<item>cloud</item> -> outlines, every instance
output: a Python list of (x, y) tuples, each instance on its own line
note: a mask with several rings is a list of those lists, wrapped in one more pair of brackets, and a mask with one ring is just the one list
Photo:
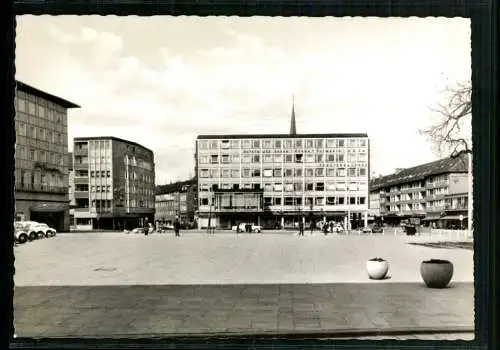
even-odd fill
[[(132, 140), (155, 151), (158, 183), (162, 183), (179, 178), (186, 178), (193, 170), (194, 142), (197, 134), (250, 133), (287, 133), (289, 126), (292, 98), (295, 94), (298, 132), (368, 132), (371, 138), (373, 171), (389, 172), (398, 167), (410, 166), (433, 159), (430, 144), (416, 131), (432, 121), (431, 107), (443, 99), (441, 92), (447, 80), (463, 80), (470, 77), (470, 31), (468, 19), (370, 19), (248, 18), (148, 18), (29, 16), (19, 20), (17, 36), (17, 75), (28, 83), (78, 103), (83, 108), (69, 112), (69, 137), (110, 135)], [(37, 65), (33, 65), (33, 56), (37, 56)]]

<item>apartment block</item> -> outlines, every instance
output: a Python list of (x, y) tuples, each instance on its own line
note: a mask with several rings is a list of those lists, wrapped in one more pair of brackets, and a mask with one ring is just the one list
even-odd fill
[(67, 231), (69, 227), (69, 176), (67, 156), (68, 152), (68, 110), (80, 107), (75, 104), (59, 97), (18, 81), (16, 85), (15, 106), (16, 110), (15, 123), (16, 140), (15, 161), (15, 220), (30, 220), (45, 223), (60, 231)]
[(196, 167), (198, 186), (199, 227), (213, 226), (221, 228), (228, 228), (240, 222), (251, 222), (270, 228), (294, 225), (299, 220), (306, 222), (337, 221), (353, 227), (366, 225), (368, 218), (369, 148), (368, 134), (296, 134), (294, 113), (292, 114), (292, 134), (226, 135), (199, 135), (196, 141)]
[(74, 139), (73, 155), (74, 171), (74, 195), (75, 199), (74, 222), (76, 229), (131, 229), (143, 224), (146, 219), (150, 222), (154, 222), (155, 200), (155, 181), (154, 156), (152, 151), (137, 143), (110, 136), (100, 137), (80, 137)]
[(156, 197), (156, 204), (155, 221), (160, 223), (171, 224), (173, 223), (176, 217), (178, 217), (182, 224), (188, 226), (192, 226), (195, 221), (198, 201), (197, 196), (197, 182), (195, 178), (190, 180), (172, 183), (170, 184), (157, 186)]
[(456, 158), (447, 158), (410, 168), (399, 170), (393, 174), (372, 180), (370, 184), (370, 196), (378, 196), (380, 201), (379, 205), (381, 218), (386, 222), (397, 225), (403, 220), (411, 218), (418, 218), (424, 223), (443, 227), (448, 226), (457, 226), (459, 220), (462, 225), (466, 225), (467, 218), (468, 168), (467, 154)]

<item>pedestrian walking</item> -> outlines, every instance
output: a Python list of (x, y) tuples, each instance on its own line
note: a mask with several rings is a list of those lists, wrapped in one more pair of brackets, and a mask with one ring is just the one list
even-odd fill
[(314, 220), (311, 220), (310, 224), (310, 228), (311, 234), (312, 235), (314, 230), (315, 224)]
[(176, 218), (174, 222), (174, 228), (175, 236), (178, 237), (180, 236), (180, 222), (178, 217), (176, 215)]
[(304, 224), (302, 220), (300, 220), (299, 223), (299, 236), (304, 236)]
[(149, 230), (149, 225), (147, 221), (147, 218), (144, 222), (144, 224), (143, 228), (145, 236), (148, 236)]

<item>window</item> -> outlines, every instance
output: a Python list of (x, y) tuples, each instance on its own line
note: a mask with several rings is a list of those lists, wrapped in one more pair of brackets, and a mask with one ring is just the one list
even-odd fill
[(303, 161), (303, 154), (295, 154), (295, 162), (298, 163), (302, 163)]
[(337, 143), (338, 146), (336, 147), (345, 147), (345, 140), (343, 139), (339, 139)]
[(29, 114), (34, 115), (36, 115), (36, 106), (33, 102), (29, 102), (28, 104), (29, 110), (28, 108)]
[(268, 206), (272, 205), (272, 197), (264, 197), (264, 205)]
[(253, 163), (260, 163), (260, 155), (253, 155)]
[(260, 147), (260, 140), (253, 140), (253, 141), (252, 145), (254, 149), (259, 149)]
[(230, 143), (229, 140), (222, 140), (221, 143), (221, 148), (224, 149), (228, 149), (230, 147)]
[(312, 168), (306, 168), (305, 171), (306, 177), (313, 177), (314, 175), (314, 169)]
[(312, 163), (316, 160), (315, 159), (314, 155), (310, 154), (306, 154), (305, 158), (305, 162), (308, 163)]
[(230, 163), (230, 159), (229, 155), (225, 154), (223, 154), (222, 157), (222, 163), (226, 164)]
[(274, 204), (277, 205), (281, 205), (281, 198), (279, 197), (275, 197), (274, 200)]
[(345, 155), (343, 154), (337, 154), (337, 162), (345, 162)]
[(367, 142), (366, 141), (365, 139), (361, 139), (360, 141), (359, 139), (359, 147), (366, 147)]
[(273, 185), (269, 183), (265, 183), (264, 186), (264, 191), (268, 192), (272, 192), (273, 190)]
[(352, 148), (357, 146), (356, 143), (357, 140), (355, 139), (349, 139), (348, 142), (348, 147)]
[(235, 149), (239, 149), (240, 147), (240, 140), (232, 140), (231, 143), (231, 148)]
[(200, 177), (204, 178), (208, 178), (209, 176), (209, 170), (207, 169), (201, 169), (200, 172)]
[(200, 140), (199, 142), (198, 140), (198, 147), (201, 149), (208, 149), (208, 141), (204, 140)]
[(318, 177), (323, 177), (324, 175), (324, 168), (316, 168), (315, 171), (315, 176)]
[(318, 139), (315, 141), (315, 145), (317, 149), (323, 149), (324, 145), (324, 143), (322, 139)]
[(323, 154), (317, 154), (315, 157), (315, 161), (318, 163), (322, 163), (324, 160)]
[(294, 187), (292, 183), (286, 183), (284, 186), (284, 191), (287, 192), (293, 192), (294, 188)]
[(226, 178), (230, 177), (230, 169), (222, 169), (221, 174), (222, 176), (220, 177)]
[(274, 142), (274, 146), (276, 149), (280, 149), (281, 147), (281, 140), (275, 140)]
[(268, 149), (272, 148), (272, 140), (263, 140), (262, 145), (263, 148)]
[(250, 149), (251, 147), (251, 140), (243, 140), (242, 143), (242, 148), (246, 149)]
[(295, 176), (300, 177), (304, 176), (303, 175), (303, 169), (299, 168), (295, 168)]
[(337, 168), (336, 171), (336, 176), (339, 177), (345, 177), (347, 173), (346, 174), (346, 169), (344, 168)]
[(218, 178), (219, 176), (219, 170), (217, 169), (211, 169), (211, 177), (214, 178)]
[(355, 177), (356, 175), (356, 168), (348, 168), (348, 176), (351, 177)]
[(46, 162), (46, 155), (45, 151), (40, 151), (40, 161), (42, 162)]
[(255, 177), (260, 177), (260, 169), (253, 169), (252, 172), (252, 176)]
[(242, 158), (242, 163), (251, 163), (252, 158), (251, 155), (243, 155)]
[(359, 170), (359, 176), (366, 176), (367, 173), (366, 168), (361, 168), (357, 169)]
[(283, 161), (283, 155), (281, 154), (276, 154), (274, 157), (274, 162), (278, 163), (282, 163)]
[(284, 205), (289, 206), (293, 205), (293, 197), (285, 197), (284, 200)]
[(104, 177), (102, 178), (106, 177), (106, 171), (101, 171), (101, 177)]
[(367, 154), (365, 153), (359, 153), (358, 156), (359, 161), (362, 162), (366, 162), (367, 160)]
[(296, 139), (295, 142), (295, 147), (298, 148), (302, 148), (303, 146), (302, 140), (300, 139)]
[(273, 155), (271, 154), (264, 154), (263, 157), (263, 162), (266, 163), (272, 163), (273, 161)]
[(326, 176), (329, 177), (335, 177), (335, 169), (333, 168), (327, 168), (326, 171)]
[(274, 177), (281, 177), (282, 175), (282, 168), (274, 168), (273, 173)]
[(306, 140), (305, 145), (306, 148), (310, 149), (314, 147), (314, 141), (312, 140)]
[(293, 140), (289, 139), (286, 139), (284, 142), (284, 148), (288, 149), (292, 149), (293, 147)]
[(295, 183), (294, 186), (294, 190), (297, 191), (303, 191), (303, 184), (301, 183)]
[(30, 155), (29, 158), (30, 160), (35, 161), (36, 159), (36, 154), (35, 150), (30, 150), (29, 155)]
[(324, 197), (316, 197), (315, 200), (315, 205), (319, 206), (324, 205)]
[(350, 197), (348, 198), (349, 200), (349, 204), (351, 205), (355, 205), (356, 203), (356, 197)]
[(251, 169), (246, 168), (242, 169), (242, 177), (246, 177), (246, 178), (250, 177), (250, 170)]
[(236, 178), (240, 177), (240, 173), (239, 169), (232, 169), (231, 172), (231, 177)]
[(208, 205), (209, 203), (209, 202), (208, 198), (202, 198), (201, 201), (201, 205)]
[(217, 140), (213, 140), (211, 141), (210, 141), (209, 145), (210, 149), (218, 149), (218, 144)]
[(22, 136), (26, 136), (26, 124), (23, 122), (19, 122), (18, 126), (19, 132), (20, 135)]
[(263, 177), (272, 177), (273, 175), (273, 169), (263, 169)]
[(324, 191), (324, 183), (320, 182), (321, 183), (316, 183), (316, 191)]
[(335, 148), (337, 146), (337, 142), (336, 141), (338, 140), (332, 139), (327, 139), (326, 142), (326, 147), (329, 148)]
[(218, 164), (218, 155), (211, 155), (211, 164)]
[(111, 171), (109, 170), (106, 171), (106, 175), (109, 179), (111, 176)]
[(231, 158), (232, 158), (232, 163), (240, 163), (240, 155), (236, 153), (234, 154), (233, 154)]
[(345, 198), (343, 197), (337, 197), (337, 204), (340, 205), (344, 205), (345, 203)]
[(293, 161), (293, 155), (289, 154), (286, 154), (285, 157), (285, 163), (292, 163)]
[(26, 101), (23, 99), (18, 99), (18, 108), (20, 112), (26, 112)]
[(331, 182), (327, 182), (325, 187), (327, 191), (335, 191), (336, 188), (335, 183)]
[(284, 176), (287, 177), (292, 177), (293, 175), (293, 169), (285, 169), (284, 172)]
[(326, 205), (335, 205), (335, 197), (327, 197), (326, 200)]
[(274, 186), (274, 191), (277, 192), (281, 192), (283, 189), (283, 187), (281, 183), (275, 183)]
[(314, 183), (306, 183), (306, 191), (313, 191), (314, 189)]

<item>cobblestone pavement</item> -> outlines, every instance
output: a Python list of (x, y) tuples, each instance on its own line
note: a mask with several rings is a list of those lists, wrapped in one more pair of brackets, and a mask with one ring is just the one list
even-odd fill
[[(72, 233), (15, 246), (15, 321), (17, 336), (124, 336), (205, 333), (300, 333), (363, 330), (374, 331), (396, 329), (443, 329), (444, 335), (426, 335), (432, 339), (469, 339), (474, 323), (473, 252), (462, 249), (436, 249), (408, 244), (404, 237), (384, 236), (327, 236), (317, 233), (300, 237), (290, 234), (214, 234), (190, 232), (177, 239), (170, 234), (148, 236), (120, 233)], [(419, 270), (420, 262), (431, 258), (450, 259), (456, 267), (450, 289), (436, 290), (426, 288), (421, 281)], [(366, 276), (365, 260), (377, 256), (386, 258), (390, 263), (389, 279), (371, 282)], [(397, 335), (390, 338), (403, 339), (404, 335)], [(410, 338), (427, 336), (409, 334)]]
[(390, 262), (389, 278), (383, 283), (422, 282), (419, 270), (420, 261), (432, 258), (447, 259), (455, 264), (453, 282), (473, 282), (473, 251), (461, 249), (437, 249), (409, 244), (405, 237), (383, 236), (325, 236), (320, 233), (298, 237), (292, 234), (210, 234), (189, 232), (178, 238), (170, 234), (154, 234), (150, 236), (120, 233), (88, 233), (62, 234), (52, 238), (15, 246), (15, 282), (17, 286), (63, 285), (210, 284), (341, 283), (380, 283), (368, 280), (365, 269), (366, 260), (373, 257), (383, 257)]
[[(327, 333), (338, 331), (377, 331), (406, 329), (410, 332), (423, 329), (447, 332), (473, 331), (473, 285), (469, 283), (455, 283), (451, 288), (436, 290), (414, 283), (385, 283), (373, 284), (352, 284), (244, 285), (151, 286), (15, 287), (15, 322), (17, 337), (61, 336), (100, 337), (105, 336), (117, 337), (142, 335), (153, 336), (169, 334), (224, 333)], [(453, 339), (470, 339), (470, 333), (450, 335)], [(413, 339), (418, 336), (406, 335)], [(401, 339), (405, 335), (396, 335)]]

